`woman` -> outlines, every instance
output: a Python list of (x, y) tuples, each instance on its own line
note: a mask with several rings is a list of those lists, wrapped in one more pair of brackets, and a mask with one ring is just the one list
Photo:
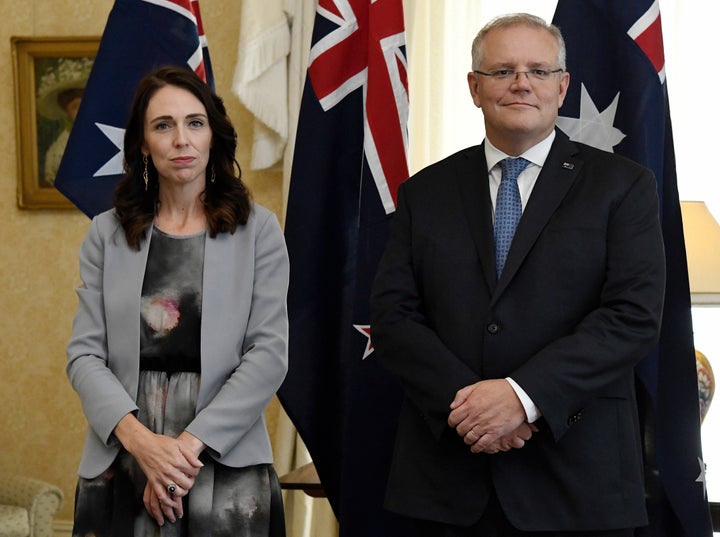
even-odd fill
[(116, 188), (114, 209), (95, 217), (80, 251), (79, 305), (68, 350), (67, 374), (80, 399), (89, 425), (79, 470), (73, 535), (222, 535), (247, 536), (284, 535), (282, 503), (263, 412), (284, 378), (287, 368), (287, 325), (286, 298), (289, 268), (282, 232), (273, 213), (254, 203), (235, 170), (236, 135), (221, 100), (193, 72), (176, 68), (163, 68), (142, 79), (132, 106), (124, 141), (125, 175)]

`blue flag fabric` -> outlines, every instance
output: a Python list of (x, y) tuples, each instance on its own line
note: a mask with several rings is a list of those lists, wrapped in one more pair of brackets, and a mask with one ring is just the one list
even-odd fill
[(116, 0), (110, 13), (70, 136), (55, 181), (55, 187), (89, 217), (111, 208), (115, 186), (123, 172), (123, 145), (124, 129), (137, 85), (143, 76), (154, 69), (167, 65), (177, 65), (193, 70), (213, 87), (213, 78), (197, 0)]
[(660, 341), (655, 351), (636, 367), (640, 415), (644, 433), (644, 448), (650, 525), (635, 534), (656, 537), (706, 537), (712, 534), (704, 483), (704, 468), (701, 451), (698, 389), (692, 331), (691, 306), (668, 102), (659, 3), (652, 0), (559, 0), (553, 21), (562, 31), (568, 48), (567, 67), (571, 77), (568, 95), (560, 111), (557, 125), (573, 139), (626, 156), (652, 169), (657, 180), (666, 255), (667, 273), (665, 304)]
[(291, 176), (285, 231), (291, 264), (288, 304), (290, 323), (289, 372), (278, 396), (306, 444), (339, 524), (341, 537), (381, 537), (413, 534), (398, 517), (382, 509), (401, 397), (401, 388), (374, 360), (370, 339), (369, 314), (370, 287), (386, 241), (399, 183), (407, 178), (406, 129), (408, 102), (402, 0), (319, 0), (315, 22), (308, 74), (303, 92)]

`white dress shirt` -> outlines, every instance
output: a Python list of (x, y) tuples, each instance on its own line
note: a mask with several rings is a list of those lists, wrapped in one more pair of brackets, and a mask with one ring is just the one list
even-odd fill
[[(520, 173), (517, 179), (523, 211), (524, 211), (543, 165), (548, 155), (555, 137), (554, 129), (549, 136), (520, 155), (507, 155), (492, 145), (486, 137), (484, 146), (486, 160), (488, 168), (488, 176), (493, 213), (493, 221), (494, 223), (496, 200), (502, 174), (499, 162), (508, 157), (523, 157), (531, 163)], [(507, 376), (507, 380), (519, 398), (524, 408), (528, 422), (533, 424), (542, 414), (538, 408), (524, 390), (511, 378)]]

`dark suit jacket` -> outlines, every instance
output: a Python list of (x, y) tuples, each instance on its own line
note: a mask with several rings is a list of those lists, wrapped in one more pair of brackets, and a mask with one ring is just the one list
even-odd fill
[[(391, 236), (374, 284), (372, 300), (372, 337), (379, 361), (400, 379), (405, 391), (386, 501), (388, 509), (413, 517), (469, 526), (481, 516), (491, 485), (513, 525), (524, 530), (579, 530), (632, 527), (646, 524), (640, 435), (634, 389), (633, 366), (651, 350), (658, 337), (664, 294), (664, 254), (658, 215), (656, 184), (650, 171), (624, 158), (571, 142), (559, 131), (520, 222), (500, 281), (495, 274), (492, 211), (483, 146), (471, 147), (425, 169), (401, 185)], [(479, 380), (511, 376), (541, 409), (540, 430), (523, 448), (493, 455), (473, 454), (447, 422), (449, 406), (457, 390)]]

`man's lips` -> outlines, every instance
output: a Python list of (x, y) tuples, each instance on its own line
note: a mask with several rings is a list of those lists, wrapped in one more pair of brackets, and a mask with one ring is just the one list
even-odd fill
[(535, 105), (525, 102), (511, 102), (503, 104), (503, 106), (508, 107), (526, 107), (535, 108)]

